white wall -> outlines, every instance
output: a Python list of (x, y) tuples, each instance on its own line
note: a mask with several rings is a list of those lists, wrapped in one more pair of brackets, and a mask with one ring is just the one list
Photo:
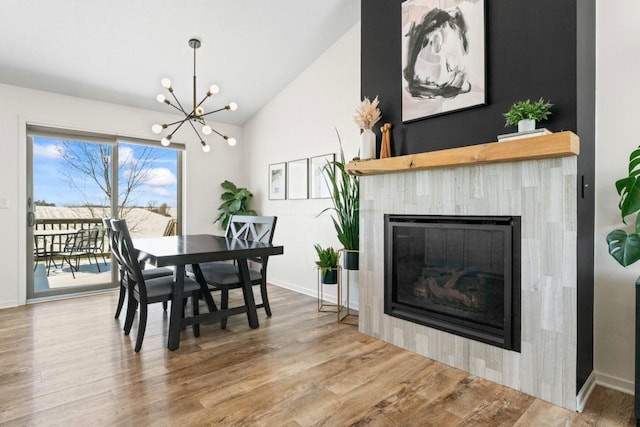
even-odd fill
[[(0, 84), (0, 128), (3, 132), (0, 147), (0, 199), (8, 199), (9, 208), (0, 210), (0, 269), (3, 273), (0, 283), (0, 308), (25, 303), (26, 287), (26, 268), (32, 268), (26, 252), (26, 123), (36, 123), (45, 125), (153, 139), (158, 139), (150, 130), (151, 124), (161, 121), (174, 121), (176, 116), (66, 96)], [(242, 166), (242, 129), (236, 126), (217, 125), (216, 129), (235, 135), (239, 145), (232, 149), (222, 142), (217, 144), (211, 139), (212, 151), (207, 154), (203, 153), (198, 142), (188, 132), (175, 134), (175, 142), (185, 142), (187, 147), (185, 159), (185, 230), (191, 233), (214, 232), (218, 227), (211, 224), (216, 215), (219, 203), (220, 183), (227, 178), (239, 184), (245, 184)]]
[[(360, 26), (359, 22), (293, 81), (276, 97), (245, 125), (243, 132), (249, 151), (247, 155), (250, 190), (254, 192), (254, 204), (260, 214), (279, 216), (274, 241), (284, 245), (284, 255), (271, 258), (269, 265), (269, 281), (279, 285), (311, 295), (316, 295), (317, 280), (314, 265), (315, 258), (314, 243), (341, 248), (329, 215), (315, 216), (330, 204), (329, 199), (289, 200), (268, 200), (268, 165), (331, 153), (340, 153), (335, 128), (340, 132), (347, 161), (355, 156), (358, 148), (359, 130), (352, 119), (360, 97)], [(351, 300), (357, 302), (357, 296), (352, 293)], [(377, 94), (364, 94), (373, 97)]]
[(615, 181), (627, 175), (628, 156), (640, 143), (637, 131), (640, 93), (640, 29), (636, 19), (640, 14), (640, 3), (623, 0), (597, 0), (597, 9), (596, 159), (595, 288), (595, 363), (596, 379), (632, 393), (634, 376), (635, 310), (635, 280), (640, 274), (640, 262), (624, 269), (608, 255), (605, 239), (608, 233), (622, 224), (617, 204), (619, 199), (614, 186)]

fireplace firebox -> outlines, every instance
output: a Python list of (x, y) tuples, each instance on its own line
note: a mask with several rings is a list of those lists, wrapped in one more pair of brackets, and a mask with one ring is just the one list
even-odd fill
[(520, 216), (445, 216), (423, 215), (386, 215), (385, 217), (385, 285), (384, 306), (385, 314), (514, 351), (520, 351)]

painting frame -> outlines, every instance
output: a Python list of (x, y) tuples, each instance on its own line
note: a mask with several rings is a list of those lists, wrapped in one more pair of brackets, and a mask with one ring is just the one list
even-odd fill
[(329, 154), (319, 155), (310, 158), (309, 165), (309, 191), (311, 199), (326, 199), (332, 197), (331, 190), (328, 183), (329, 179), (328, 175), (324, 169), (327, 164), (330, 164), (335, 173), (335, 153), (331, 153)]
[(279, 163), (269, 164), (268, 170), (269, 200), (286, 200), (286, 179), (287, 175), (286, 164), (284, 161)]
[(401, 5), (401, 51), (401, 74), (402, 122), (406, 123), (487, 105), (486, 34), (486, 0), (405, 0)]
[(308, 199), (308, 159), (304, 158), (287, 162), (287, 199), (292, 200), (299, 200)]

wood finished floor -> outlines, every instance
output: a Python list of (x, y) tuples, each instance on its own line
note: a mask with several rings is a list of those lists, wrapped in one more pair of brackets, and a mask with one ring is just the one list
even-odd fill
[(318, 313), (314, 298), (271, 286), (270, 293), (273, 317), (269, 318), (259, 309), (260, 329), (250, 330), (245, 316), (234, 316), (224, 332), (217, 324), (201, 326), (201, 336), (195, 339), (190, 328), (183, 331), (180, 350), (173, 352), (166, 350), (167, 317), (158, 303), (152, 307), (142, 352), (134, 354), (136, 323), (129, 338), (121, 332), (122, 320), (112, 319), (117, 295), (111, 293), (0, 310), (0, 425), (128, 426), (159, 425), (200, 426), (204, 425), (327, 426), (367, 425), (382, 426), (621, 426), (634, 425), (632, 396), (597, 386), (582, 414), (574, 413), (358, 333), (356, 327), (335, 323), (336, 314)]

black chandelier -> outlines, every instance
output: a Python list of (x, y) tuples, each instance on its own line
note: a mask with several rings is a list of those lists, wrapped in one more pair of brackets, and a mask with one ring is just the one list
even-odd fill
[(196, 51), (201, 45), (201, 41), (195, 38), (189, 39), (189, 45), (193, 50), (193, 108), (188, 112), (183, 107), (175, 95), (171, 82), (168, 78), (163, 78), (161, 81), (162, 86), (166, 88), (174, 99), (175, 105), (161, 93), (156, 98), (158, 102), (168, 104), (183, 113), (185, 117), (181, 120), (172, 123), (164, 124), (154, 124), (151, 129), (154, 133), (159, 134), (165, 129), (171, 126), (177, 125), (169, 134), (162, 138), (161, 143), (164, 146), (169, 146), (174, 133), (184, 124), (188, 122), (198, 137), (202, 146), (203, 152), (210, 152), (210, 146), (204, 142), (194, 124), (196, 123), (202, 126), (201, 130), (204, 135), (208, 135), (214, 132), (220, 136), (231, 146), (235, 146), (237, 141), (232, 137), (224, 135), (206, 124), (204, 117), (225, 110), (229, 110), (233, 111), (237, 109), (237, 104), (232, 102), (221, 108), (205, 113), (202, 104), (210, 97), (218, 93), (220, 89), (217, 85), (213, 84), (209, 87), (205, 97), (198, 103), (196, 103)]

